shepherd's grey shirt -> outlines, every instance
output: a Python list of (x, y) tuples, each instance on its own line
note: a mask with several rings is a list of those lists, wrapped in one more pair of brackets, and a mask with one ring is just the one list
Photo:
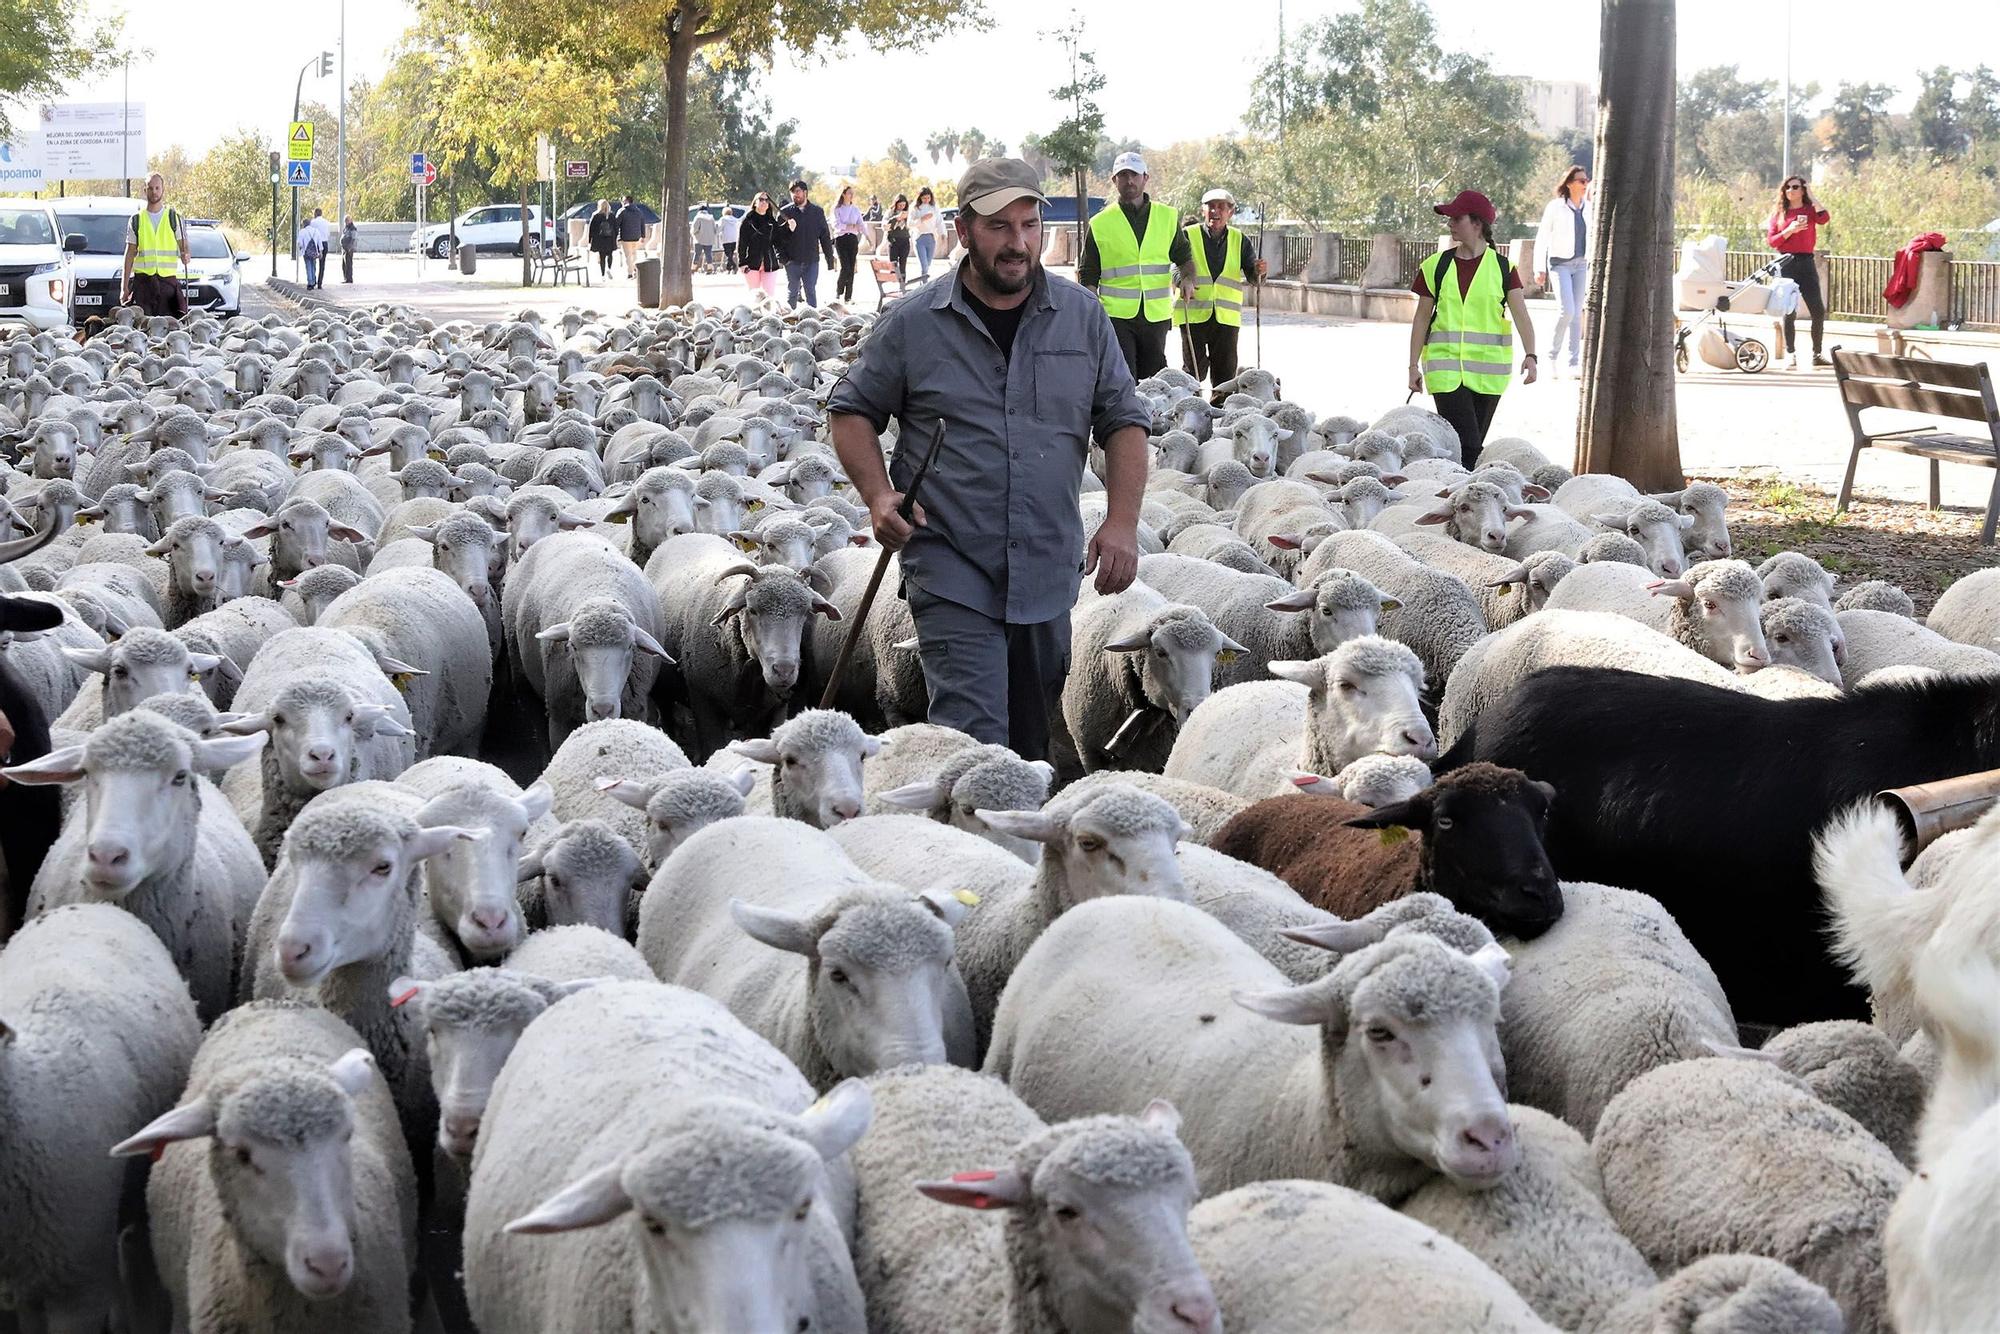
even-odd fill
[(1011, 624), (1036, 624), (1068, 613), (1076, 598), (1084, 546), (1078, 491), (1092, 433), (1101, 442), (1125, 425), (1150, 426), (1150, 419), (1097, 297), (1060, 276), (1038, 275), (1007, 360), (965, 301), (956, 272), (898, 302), (874, 325), (852, 369), (830, 396), (829, 411), (864, 417), (880, 432), (893, 414), (902, 424), (889, 476), (897, 489), (905, 491), (943, 416), (948, 427), (943, 449), (917, 497), (929, 524), (915, 532), (901, 558), (904, 577), (927, 592)]

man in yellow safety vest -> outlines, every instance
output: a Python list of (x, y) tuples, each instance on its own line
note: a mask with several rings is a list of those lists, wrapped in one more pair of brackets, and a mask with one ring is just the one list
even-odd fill
[(1139, 152), (1125, 152), (1114, 160), (1113, 182), (1119, 196), (1116, 206), (1108, 205), (1092, 217), (1085, 232), (1077, 272), (1077, 283), (1097, 293), (1133, 377), (1143, 378), (1164, 369), (1166, 340), (1171, 321), (1174, 278), (1177, 271), (1184, 296), (1193, 299), (1193, 278), (1189, 239), (1180, 229), (1172, 207), (1152, 202), (1147, 194), (1148, 172)]
[(156, 171), (147, 177), (145, 207), (135, 214), (127, 233), (119, 304), (137, 304), (149, 315), (177, 316), (183, 313), (181, 277), (190, 259), (185, 221), (165, 201), (164, 176)]
[(1254, 258), (1246, 234), (1229, 225), (1236, 204), (1230, 191), (1219, 188), (1208, 191), (1201, 200), (1205, 224), (1190, 224), (1185, 230), (1190, 246), (1194, 280), (1193, 296), (1183, 295), (1174, 305), (1173, 322), (1182, 327), (1184, 368), (1188, 373), (1213, 385), (1226, 383), (1237, 375), (1241, 314), (1246, 286), (1261, 279), (1268, 269), (1264, 259)]

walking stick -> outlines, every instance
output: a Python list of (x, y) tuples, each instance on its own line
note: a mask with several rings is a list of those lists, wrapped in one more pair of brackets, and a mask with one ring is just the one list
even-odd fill
[[(1262, 368), (1261, 347), (1261, 296), (1262, 280), (1253, 274), (1253, 314), (1255, 341), (1255, 355), (1257, 367)], [(1261, 261), (1264, 257), (1264, 239), (1265, 219), (1264, 204), (1259, 204), (1259, 227), (1257, 260)]]
[[(859, 637), (880, 587), (893, 552), (884, 546), (846, 633), (819, 704), (822, 709), (832, 708)], [(896, 513), (907, 522), (913, 522), (914, 509), (921, 486), (939, 455), (945, 436), (945, 421), (940, 417), (934, 438), (905, 491)]]

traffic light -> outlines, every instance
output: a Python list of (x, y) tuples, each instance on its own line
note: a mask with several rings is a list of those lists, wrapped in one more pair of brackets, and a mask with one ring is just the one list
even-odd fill
[(320, 66), (319, 73), (322, 78), (332, 75), (334, 58), (331, 52), (323, 52), (320, 58)]
[(272, 184), (277, 184), (281, 179), (282, 166), (280, 152), (272, 149), (269, 154), (269, 171)]

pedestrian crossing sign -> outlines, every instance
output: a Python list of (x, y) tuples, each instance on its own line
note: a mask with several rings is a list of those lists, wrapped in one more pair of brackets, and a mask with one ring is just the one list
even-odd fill
[(309, 187), (312, 182), (312, 160), (287, 162), (286, 184), (291, 187)]

